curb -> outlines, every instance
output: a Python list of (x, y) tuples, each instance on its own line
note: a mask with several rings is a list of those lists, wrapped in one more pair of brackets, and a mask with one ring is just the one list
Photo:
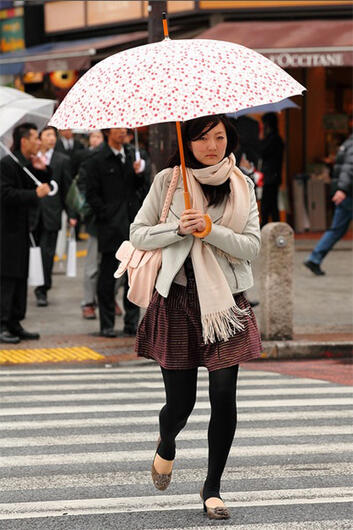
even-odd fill
[(286, 341), (262, 341), (263, 349), (262, 358), (271, 360), (290, 359), (301, 359), (305, 358), (309, 359), (320, 358), (347, 357), (351, 357), (353, 353), (353, 341), (322, 341), (322, 342), (306, 340), (302, 340), (298, 341), (294, 340), (290, 340)]

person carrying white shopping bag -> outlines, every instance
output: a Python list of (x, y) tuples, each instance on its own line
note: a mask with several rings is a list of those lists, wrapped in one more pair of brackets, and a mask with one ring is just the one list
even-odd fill
[(44, 284), (44, 276), (42, 258), (41, 251), (40, 247), (36, 245), (34, 238), (31, 231), (29, 235), (31, 244), (30, 249), (29, 259), (28, 280), (28, 285), (33, 286), (38, 286)]
[(73, 227), (71, 227), (70, 230), (70, 234), (68, 242), (67, 263), (67, 268), (66, 273), (67, 277), (76, 277), (77, 275), (77, 260), (76, 255), (77, 245), (75, 236), (75, 232)]

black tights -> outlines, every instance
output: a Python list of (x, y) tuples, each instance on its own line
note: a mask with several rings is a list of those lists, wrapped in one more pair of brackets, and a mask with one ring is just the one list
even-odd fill
[[(220, 481), (225, 466), (235, 433), (237, 417), (236, 402), (236, 387), (238, 371), (238, 364), (231, 367), (209, 372), (209, 393), (211, 408), (211, 416), (208, 431), (208, 447), (209, 451), (207, 476), (204, 486), (204, 499), (220, 496)], [(158, 455), (167, 460), (173, 460), (175, 456), (175, 438), (184, 427), (194, 407), (196, 398), (197, 376), (197, 369), (185, 370), (168, 370), (161, 368), (163, 376), (166, 394), (166, 405), (161, 409), (159, 417), (161, 442), (158, 448)]]

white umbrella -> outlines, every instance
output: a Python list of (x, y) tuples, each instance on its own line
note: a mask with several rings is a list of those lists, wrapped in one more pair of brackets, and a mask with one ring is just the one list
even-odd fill
[[(16, 157), (8, 150), (12, 143), (12, 139), (13, 129), (18, 125), (25, 122), (29, 122), (34, 123), (41, 130), (48, 122), (53, 113), (55, 100), (37, 98), (18, 90), (8, 87), (0, 87), (0, 157), (6, 156), (4, 154), (9, 154), (15, 162), (22, 166)], [(23, 168), (29, 177), (38, 185), (42, 184), (27, 168)], [(52, 190), (49, 195), (54, 195), (58, 189), (56, 181), (51, 181)]]
[(12, 143), (12, 133), (15, 126), (25, 122), (33, 122), (40, 130), (44, 127), (52, 116), (55, 104), (55, 100), (36, 98), (19, 90), (8, 87), (0, 87), (0, 140), (9, 148)]

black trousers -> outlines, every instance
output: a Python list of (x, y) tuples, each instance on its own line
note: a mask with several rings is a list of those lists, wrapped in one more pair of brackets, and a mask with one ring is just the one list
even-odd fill
[[(115, 282), (114, 273), (118, 267), (118, 262), (115, 257), (115, 253), (102, 253), (98, 277), (97, 292), (101, 330), (106, 329), (114, 328), (115, 318)], [(128, 280), (126, 275), (124, 286), (123, 306), (125, 311), (124, 320), (124, 329), (131, 332), (136, 330), (138, 324), (140, 312), (140, 308), (127, 299), (128, 285)]]
[(1, 298), (0, 307), (1, 315), (0, 313), (1, 329), (15, 330), (18, 326), (19, 322), (25, 318), (27, 301), (27, 278), (13, 278), (1, 276), (0, 279), (0, 292)]
[(279, 222), (278, 197), (279, 185), (275, 184), (273, 185), (265, 185), (263, 188), (263, 192), (261, 200), (261, 227), (268, 223), (270, 215), (273, 222)]
[(49, 231), (41, 225), (36, 231), (34, 235), (37, 243), (40, 247), (42, 256), (44, 279), (44, 285), (35, 288), (35, 294), (37, 295), (41, 294), (46, 295), (47, 291), (51, 288), (52, 284), (52, 272), (54, 261), (55, 253), (58, 231)]

